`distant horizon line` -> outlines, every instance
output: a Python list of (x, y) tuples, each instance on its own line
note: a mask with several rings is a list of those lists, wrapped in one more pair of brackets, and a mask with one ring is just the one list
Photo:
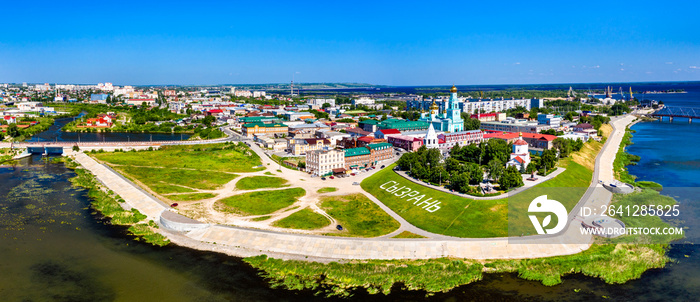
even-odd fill
[[(613, 81), (607, 82), (580, 82), (576, 83), (572, 82), (568, 83), (541, 83), (519, 84), (509, 83), (511, 84), (458, 84), (436, 85), (392, 85), (350, 82), (303, 82), (293, 83), (296, 85), (320, 85), (324, 84), (347, 85), (359, 85), (357, 86), (362, 85), (374, 87), (389, 87), (393, 88), (410, 87), (449, 87), (453, 85), (457, 87), (502, 86), (523, 86), (546, 85), (550, 86), (561, 85), (590, 85), (613, 84), (653, 84), (676, 83), (700, 83), (700, 80), (680, 80), (678, 81), (652, 81), (630, 82)], [(19, 85), (25, 84), (30, 85), (42, 84), (57, 85), (96, 85), (100, 83), (111, 83), (118, 86), (160, 87), (163, 86), (186, 87), (195, 87), (240, 86), (259, 86), (282, 85), (290, 86), (291, 83), (266, 83), (244, 84), (154, 84), (124, 84), (109, 82), (85, 83), (61, 83), (39, 82), (6, 82), (0, 84)], [(344, 87), (348, 89), (353, 87)]]

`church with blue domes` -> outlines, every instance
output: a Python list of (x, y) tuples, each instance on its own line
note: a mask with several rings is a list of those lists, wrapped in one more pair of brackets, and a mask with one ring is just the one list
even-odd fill
[(461, 116), (461, 111), (459, 108), (459, 100), (457, 94), (457, 88), (453, 85), (450, 91), (452, 92), (445, 110), (441, 114), (439, 111), (439, 106), (433, 101), (429, 112), (422, 112), (419, 120), (431, 123), (435, 130), (447, 132), (459, 132), (464, 130), (464, 121)]

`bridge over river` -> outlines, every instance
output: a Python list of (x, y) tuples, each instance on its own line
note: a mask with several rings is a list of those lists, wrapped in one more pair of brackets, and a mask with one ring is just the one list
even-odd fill
[(700, 108), (685, 107), (666, 106), (653, 113), (649, 115), (653, 117), (658, 117), (661, 121), (665, 117), (669, 117), (669, 121), (673, 121), (674, 118), (687, 118), (689, 123), (691, 123), (693, 119), (700, 119)]

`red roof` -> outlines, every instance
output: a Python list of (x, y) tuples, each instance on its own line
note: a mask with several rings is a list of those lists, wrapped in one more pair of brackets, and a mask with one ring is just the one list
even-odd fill
[(378, 130), (382, 133), (386, 135), (387, 134), (400, 134), (402, 133), (398, 130), (396, 129), (384, 129), (382, 130)]
[(6, 120), (15, 119), (15, 117), (11, 116), (4, 116), (5, 121)]
[(223, 110), (219, 109), (213, 109), (208, 111), (210, 113), (223, 113)]
[(357, 139), (360, 141), (366, 142), (369, 143), (370, 143), (376, 138), (368, 136), (364, 136)]
[(521, 139), (519, 139), (513, 143), (515, 144), (513, 145), (527, 145), (527, 142)]
[(482, 117), (494, 117), (498, 115), (500, 113), (484, 113), (477, 115), (478, 114), (473, 114), (469, 117), (472, 118), (477, 118), (477, 116)]
[(524, 163), (524, 160), (519, 156), (517, 156), (513, 159), (515, 160), (522, 164)]
[(532, 138), (540, 140), (543, 140), (552, 141), (554, 140), (558, 137), (554, 135), (535, 133), (522, 133), (522, 136), (525, 137)]

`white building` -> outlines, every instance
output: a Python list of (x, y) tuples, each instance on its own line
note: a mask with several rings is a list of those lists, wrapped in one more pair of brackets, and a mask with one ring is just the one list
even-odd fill
[(239, 97), (253, 97), (253, 93), (251, 91), (247, 90), (237, 90), (234, 92), (234, 96)]
[(333, 169), (340, 169), (345, 167), (345, 151), (338, 149), (322, 149), (309, 152), (306, 155), (306, 171), (314, 175), (321, 176), (327, 175), (333, 173)]
[(375, 104), (375, 100), (370, 98), (364, 97), (356, 99), (354, 99), (352, 100), (352, 104), (355, 106), (360, 105), (370, 105)]
[(266, 96), (266, 92), (264, 91), (253, 91), (252, 94), (253, 97), (256, 98), (260, 97), (264, 97)]
[(324, 103), (325, 104), (327, 103), (331, 105), (331, 107), (334, 107), (335, 105), (335, 99), (329, 98), (331, 99), (308, 99), (307, 101), (307, 105), (312, 106), (317, 106), (322, 107)]
[(434, 129), (434, 128), (431, 122), (428, 129), (425, 138), (424, 136), (423, 145), (427, 148), (435, 148), (435, 149), (439, 148), (439, 143), (437, 134)]
[(116, 96), (129, 94), (134, 92), (135, 91), (133, 87), (131, 86), (125, 86), (121, 88), (114, 88), (114, 95)]
[(43, 108), (43, 106), (41, 102), (22, 102), (17, 104), (17, 108), (20, 112), (24, 112), (41, 111), (41, 108)]
[(522, 132), (519, 138), (513, 143), (513, 147), (512, 152), (510, 156), (510, 160), (506, 164), (506, 166), (515, 166), (519, 171), (531, 163), (530, 154), (528, 148), (528, 143), (522, 139)]
[(112, 83), (98, 83), (97, 88), (98, 89), (104, 91), (114, 91), (115, 88)]

